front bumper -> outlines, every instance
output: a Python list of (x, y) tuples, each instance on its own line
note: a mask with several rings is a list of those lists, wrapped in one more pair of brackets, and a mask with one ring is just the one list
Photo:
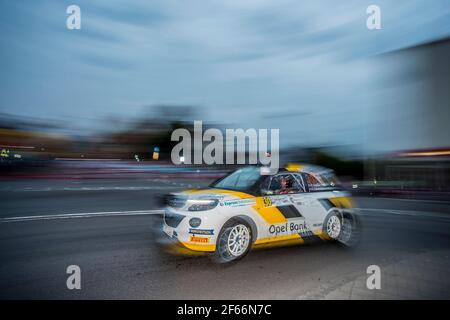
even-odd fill
[[(193, 251), (206, 252), (214, 252), (216, 249), (216, 231), (212, 226), (208, 224), (208, 220), (201, 216), (202, 224), (197, 228), (192, 228), (189, 224), (190, 218), (195, 217), (191, 214), (176, 212), (166, 208), (164, 216), (163, 231), (173, 243), (183, 246), (183, 247)], [(196, 214), (197, 218), (200, 215)]]

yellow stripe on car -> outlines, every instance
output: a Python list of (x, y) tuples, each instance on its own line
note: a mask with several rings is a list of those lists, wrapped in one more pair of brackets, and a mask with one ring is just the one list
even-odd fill
[(259, 197), (255, 199), (257, 203), (253, 206), (252, 206), (265, 221), (269, 224), (273, 224), (286, 222), (287, 221), (284, 215), (275, 207), (266, 207), (264, 203), (263, 197)]
[(321, 240), (326, 241), (331, 240), (331, 239), (326, 233), (319, 229), (315, 230), (313, 230), (314, 235), (318, 236)]
[(271, 247), (284, 246), (295, 245), (304, 244), (304, 239), (298, 234), (292, 234), (288, 235), (285, 235), (276, 237), (264, 238), (256, 240), (253, 244), (255, 248), (264, 248)]
[(289, 164), (285, 167), (286, 170), (291, 171), (297, 172), (301, 170), (300, 169), (304, 166), (300, 164), (291, 163)]
[(256, 210), (261, 217), (269, 224), (281, 223), (286, 222), (286, 219), (282, 213), (275, 207), (266, 207), (264, 203), (263, 198), (259, 197), (255, 197), (249, 194), (242, 192), (223, 189), (203, 189), (199, 190), (187, 190), (186, 193), (193, 194), (210, 193), (212, 192), (220, 194), (227, 194), (235, 196), (241, 199), (246, 199), (255, 198), (256, 204), (252, 208)]
[(186, 242), (179, 242), (188, 249), (195, 251), (214, 252), (216, 249), (216, 245), (214, 244), (197, 244)]
[(184, 191), (184, 193), (191, 194), (204, 194), (202, 193), (227, 194), (232, 195), (237, 197), (243, 199), (253, 198), (254, 196), (251, 195), (243, 192), (236, 191), (224, 189), (190, 189), (192, 190), (188, 190)]
[(329, 198), (330, 202), (332, 202), (333, 205), (339, 208), (353, 208), (354, 206), (353, 202), (352, 201), (349, 197), (336, 197), (334, 198)]

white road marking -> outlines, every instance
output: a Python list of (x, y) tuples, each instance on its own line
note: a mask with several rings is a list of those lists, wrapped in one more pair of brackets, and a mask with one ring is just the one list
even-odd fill
[[(148, 215), (163, 214), (164, 210), (160, 209), (151, 209), (153, 210), (130, 211), (95, 212), (85, 213), (74, 213), (64, 214), (44, 215), (22, 216), (0, 218), (0, 223), (17, 222), (44, 220), (69, 219), (80, 218), (110, 217), (115, 216), (131, 216)], [(354, 208), (360, 211), (386, 213), (398, 215), (418, 216), (425, 217), (450, 219), (450, 213), (442, 213), (418, 211), (409, 211), (401, 210), (383, 209), (361, 208)]]
[(435, 200), (427, 199), (429, 200), (419, 199), (403, 198), (399, 198), (381, 197), (377, 197), (375, 198), (371, 198), (371, 199), (390, 200), (398, 201), (411, 202), (431, 203), (443, 204), (447, 204), (450, 202), (447, 200)]
[(129, 191), (152, 190), (170, 190), (175, 188), (172, 186), (137, 186), (109, 187), (105, 187), (51, 187), (33, 188), (15, 189), (1, 188), (0, 190), (4, 191), (25, 192), (39, 192), (60, 191), (108, 191), (112, 190)]
[(79, 218), (105, 217), (118, 216), (129, 216), (148, 215), (163, 214), (164, 210), (158, 209), (156, 210), (128, 211), (99, 212), (85, 213), (75, 213), (65, 214), (45, 215), (23, 216), (14, 217), (0, 218), (0, 223), (17, 222), (44, 220), (68, 219)]
[(365, 208), (356, 208), (357, 210), (378, 213), (376, 212), (384, 213), (388, 213), (398, 215), (418, 216), (425, 217), (442, 218), (446, 219), (450, 219), (450, 213), (437, 212), (417, 211), (396, 210), (390, 209), (385, 209)]

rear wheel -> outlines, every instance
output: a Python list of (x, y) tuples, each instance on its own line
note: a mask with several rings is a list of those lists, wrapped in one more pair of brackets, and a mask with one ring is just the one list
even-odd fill
[(342, 228), (341, 217), (340, 218), (338, 214), (332, 214), (327, 221), (326, 226), (326, 231), (329, 237), (336, 240), (340, 238)]
[(361, 232), (361, 228), (358, 217), (354, 214), (350, 212), (345, 211), (343, 212), (339, 210), (335, 209), (330, 212), (325, 220), (324, 227), (324, 232), (332, 239), (348, 247), (352, 247), (359, 243)]
[(214, 260), (221, 263), (234, 261), (238, 260), (242, 258), (247, 254), (249, 250), (251, 245), (252, 235), (250, 226), (246, 223), (241, 221), (233, 221), (226, 224), (222, 229), (218, 237), (216, 251), (214, 255)]

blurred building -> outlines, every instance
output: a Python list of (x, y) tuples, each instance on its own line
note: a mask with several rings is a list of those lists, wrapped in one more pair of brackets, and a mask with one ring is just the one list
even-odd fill
[(368, 131), (366, 140), (373, 154), (366, 164), (366, 178), (371, 179), (401, 180), (404, 185), (412, 184), (434, 189), (449, 189), (450, 179), (450, 61), (450, 37), (381, 55), (375, 59), (371, 72), (374, 79), (374, 87), (369, 97), (371, 107), (368, 113), (369, 122), (373, 124)]

